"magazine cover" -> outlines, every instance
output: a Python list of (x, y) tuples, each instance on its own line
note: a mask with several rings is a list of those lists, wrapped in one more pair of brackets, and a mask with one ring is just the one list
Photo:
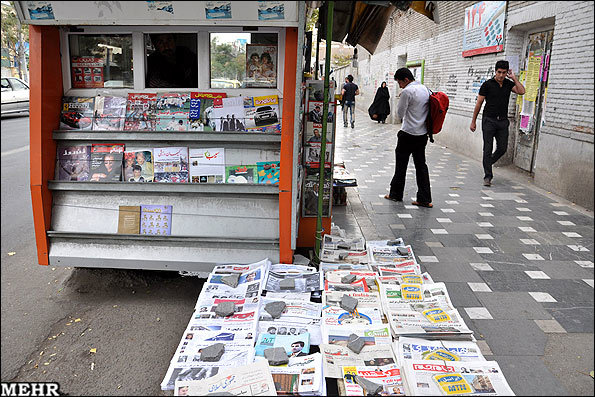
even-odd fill
[(173, 182), (175, 183), (188, 182), (189, 171), (188, 170), (188, 147), (165, 147), (163, 148), (154, 148), (154, 182)]
[(122, 97), (106, 96), (98, 96), (95, 98), (93, 130), (124, 130), (124, 124), (127, 99)]
[(256, 165), (241, 165), (237, 166), (226, 166), (226, 183), (258, 183), (257, 173), (257, 169)]
[[(303, 186), (303, 216), (317, 216), (319, 177), (319, 168), (314, 168), (306, 167), (306, 174)], [(325, 177), (323, 199), (323, 216), (325, 217), (329, 216), (330, 210), (330, 201), (332, 189), (331, 183), (330, 172), (329, 168), (325, 168)]]
[(120, 181), (122, 174), (122, 166), (123, 160), (124, 144), (92, 144), (91, 150), (90, 179), (92, 181)]
[(58, 156), (57, 180), (66, 181), (85, 181), (89, 180), (90, 163), (91, 153), (91, 146), (68, 146), (58, 147)]
[(156, 126), (155, 111), (157, 97), (157, 93), (129, 93), (128, 95), (124, 130), (131, 131), (154, 131)]
[(153, 156), (151, 148), (128, 148), (124, 153), (123, 177), (123, 181), (132, 182), (152, 182), (154, 178)]
[(94, 97), (84, 97), (64, 96), (62, 103), (62, 109), (60, 119), (60, 128), (67, 130), (91, 130), (94, 111)]
[(157, 125), (156, 130), (161, 131), (187, 131), (190, 108), (190, 95), (187, 93), (160, 93), (157, 98), (156, 103), (156, 115)]
[(264, 350), (276, 347), (283, 347), (289, 357), (297, 357), (306, 356), (310, 350), (310, 333), (304, 333), (297, 335), (284, 335), (263, 333), (259, 335), (257, 343), (255, 347), (255, 356), (264, 356)]
[[(305, 163), (310, 167), (318, 168), (320, 163), (321, 143), (310, 143), (309, 146), (304, 147)], [(325, 167), (330, 167), (331, 158), (332, 150), (332, 144), (326, 144), (325, 155)]]
[(172, 205), (141, 205), (141, 217), (140, 234), (161, 235), (171, 235)]
[[(306, 85), (308, 92), (308, 101), (313, 101), (322, 102), (324, 97), (324, 80), (306, 80)], [(329, 84), (329, 103), (335, 104), (335, 81), (330, 79)]]
[(189, 126), (189, 131), (215, 131), (217, 128), (213, 114), (213, 106), (215, 98), (220, 100), (227, 97), (226, 93), (194, 92), (192, 91), (190, 99)]
[(218, 101), (214, 103), (213, 118), (215, 119), (216, 131), (245, 131), (244, 97), (223, 98), (221, 99), (221, 103), (219, 106)]
[(246, 76), (244, 81), (247, 88), (253, 87), (268, 88), (277, 88), (277, 55), (278, 49), (277, 45), (250, 44), (246, 44)]
[(193, 148), (189, 148), (190, 166), (190, 183), (225, 183), (225, 159), (224, 148), (211, 148), (207, 149)]
[(265, 162), (257, 162), (257, 166), (258, 184), (268, 184), (277, 185), (279, 184), (280, 170), (280, 161), (267, 161)]
[[(306, 144), (313, 143), (321, 143), (322, 139), (322, 124), (320, 123), (306, 122), (306, 126), (305, 135), (304, 139)], [(333, 139), (332, 140), (333, 130), (333, 123), (327, 123), (327, 127), (326, 138), (327, 143), (331, 143)]]
[(118, 227), (117, 234), (139, 234), (140, 229), (141, 206), (121, 206), (120, 204), (119, 208)]
[[(323, 102), (315, 101), (309, 101), (308, 104), (307, 122), (322, 124), (323, 114)], [(336, 108), (334, 103), (329, 103), (329, 106), (327, 116), (327, 123), (331, 123), (331, 129), (335, 118), (335, 112)], [(326, 131), (333, 131), (330, 129)]]
[(244, 97), (244, 108), (246, 128), (247, 131), (258, 132), (281, 132), (279, 104), (279, 100), (277, 95), (267, 95), (269, 96)]

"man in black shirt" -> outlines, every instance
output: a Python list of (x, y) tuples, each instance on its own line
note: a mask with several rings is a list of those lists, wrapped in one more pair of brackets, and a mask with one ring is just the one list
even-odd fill
[(355, 114), (355, 96), (359, 94), (359, 89), (357, 85), (353, 83), (353, 79), (354, 79), (352, 75), (348, 75), (346, 78), (346, 82), (342, 88), (343, 112), (344, 127), (348, 127), (347, 120), (347, 112), (350, 111), (351, 128), (354, 128)]
[[(491, 182), (493, 178), (492, 165), (506, 153), (508, 141), (508, 133), (509, 121), (507, 116), (508, 112), (508, 105), (511, 91), (519, 95), (525, 94), (525, 89), (509, 67), (508, 61), (496, 61), (495, 69), (496, 69), (494, 77), (484, 82), (480, 88), (471, 123), (470, 129), (473, 133), (476, 129), (476, 120), (484, 100), (486, 101), (482, 119), (482, 127), (484, 144), (483, 149), (484, 186), (491, 186)], [(496, 140), (496, 151), (492, 153), (494, 137)]]

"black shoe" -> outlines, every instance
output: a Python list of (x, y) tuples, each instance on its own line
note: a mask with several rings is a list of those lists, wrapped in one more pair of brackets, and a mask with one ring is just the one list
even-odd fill
[(351, 122), (351, 128), (354, 128), (355, 123), (353, 122)]
[(344, 128), (347, 128), (349, 126), (346, 124), (344, 124)]
[(484, 182), (483, 185), (487, 187), (490, 187), (491, 186), (491, 182), (492, 178), (486, 178), (488, 177), (484, 178)]

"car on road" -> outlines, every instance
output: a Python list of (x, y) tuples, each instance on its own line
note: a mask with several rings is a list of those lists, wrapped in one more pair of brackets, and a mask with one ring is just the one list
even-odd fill
[(27, 112), (29, 111), (29, 88), (28, 84), (19, 78), (11, 77), (1, 77), (1, 115), (3, 116), (16, 113)]

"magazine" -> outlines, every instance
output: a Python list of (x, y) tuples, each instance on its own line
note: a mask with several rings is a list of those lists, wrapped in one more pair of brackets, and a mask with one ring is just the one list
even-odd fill
[(226, 166), (226, 177), (225, 179), (226, 183), (248, 183), (255, 184), (258, 182), (257, 171), (257, 165), (240, 165), (236, 166)]
[[(448, 385), (463, 384), (466, 390), (464, 394), (471, 395), (496, 396), (514, 396), (514, 393), (508, 384), (497, 362), (493, 361), (474, 361), (436, 362), (416, 360), (406, 360), (403, 364), (404, 377), (408, 395), (425, 395), (432, 396), (448, 394), (461, 394), (449, 390)], [(444, 384), (445, 389), (441, 388)]]
[[(418, 338), (401, 337), (394, 342), (394, 350), (401, 363), (405, 360), (435, 360), (464, 361), (485, 361), (485, 358), (475, 342), (465, 341), (430, 340)], [(440, 355), (431, 355), (429, 354), (438, 350), (446, 350), (454, 356)]]
[(279, 104), (279, 100), (277, 95), (269, 95), (267, 96), (244, 97), (244, 111), (246, 131), (257, 132), (281, 132)]
[(310, 350), (310, 333), (305, 333), (298, 335), (285, 335), (264, 333), (259, 335), (255, 348), (255, 356), (264, 356), (264, 350), (268, 349), (268, 348), (283, 347), (289, 357), (299, 357), (307, 355)]
[(122, 166), (123, 160), (124, 144), (92, 144), (91, 148), (90, 181), (120, 181), (122, 174)]
[(255, 363), (248, 363), (239, 367), (230, 367), (222, 369), (214, 376), (201, 380), (176, 380), (174, 394), (176, 396), (186, 395), (193, 396), (203, 396), (220, 393), (227, 393), (230, 395), (253, 396), (272, 396), (276, 395), (275, 384), (268, 365), (267, 361), (259, 361)]
[(127, 148), (124, 153), (123, 178), (124, 181), (133, 182), (152, 182), (154, 178), (153, 151), (151, 148)]
[(58, 147), (58, 166), (56, 170), (56, 179), (63, 181), (88, 181), (90, 177), (91, 145), (81, 145), (79, 146), (62, 146)]
[(257, 166), (258, 184), (265, 184), (278, 185), (280, 176), (280, 161), (266, 161), (264, 162), (257, 162)]
[(324, 373), (326, 378), (334, 378), (341, 379), (343, 376), (342, 367), (346, 366), (367, 367), (375, 367), (395, 364), (399, 364), (396, 359), (390, 344), (380, 344), (364, 346), (360, 353), (355, 353), (347, 347), (335, 344), (321, 344), (320, 349), (323, 356)]
[(225, 153), (224, 148), (211, 148), (207, 149), (193, 148), (189, 148), (190, 166), (190, 182), (195, 183), (225, 183)]
[(383, 387), (379, 394), (383, 396), (405, 395), (405, 388), (403, 382), (403, 377), (399, 366), (392, 364), (390, 365), (374, 367), (374, 368), (363, 366), (342, 366), (345, 391), (345, 395), (350, 396), (359, 396), (368, 395), (370, 391), (365, 391), (355, 380), (355, 376), (359, 376)]
[(119, 208), (118, 227), (117, 234), (139, 234), (140, 232), (141, 206), (121, 206), (120, 204)]
[(187, 131), (190, 107), (190, 95), (187, 93), (160, 93), (157, 98), (155, 107), (156, 111), (156, 119), (157, 125), (156, 130), (161, 131)]
[(214, 106), (213, 105), (215, 99), (227, 98), (227, 93), (194, 92), (192, 92), (190, 100), (189, 121), (189, 131), (203, 131), (208, 132), (218, 130), (213, 115)]
[(247, 88), (257, 87), (262, 88), (277, 88), (277, 55), (278, 49), (277, 45), (253, 44), (246, 44), (246, 75), (244, 81)]
[[(322, 125), (323, 119), (323, 113), (324, 109), (323, 102), (315, 101), (309, 101), (308, 104), (307, 115), (306, 122)], [(330, 137), (332, 142), (332, 131), (334, 130), (333, 125), (335, 117), (335, 103), (329, 103), (327, 114), (327, 134), (331, 133)]]
[(129, 131), (154, 131), (156, 126), (155, 108), (157, 97), (157, 93), (128, 93), (124, 130)]
[[(303, 216), (316, 216), (318, 212), (318, 197), (319, 175), (319, 169), (317, 168), (306, 167), (306, 173), (303, 184), (303, 201), (302, 208)], [(328, 169), (324, 169), (326, 170), (325, 174), (323, 194), (323, 209), (322, 213), (323, 217), (328, 217), (330, 212), (330, 201), (332, 192), (331, 185), (331, 175)], [(321, 259), (328, 262), (333, 262), (324, 259)], [(363, 263), (367, 263), (367, 260)]]
[(159, 235), (171, 235), (172, 211), (172, 205), (141, 205), (141, 217), (140, 234)]
[(124, 124), (127, 98), (111, 96), (98, 96), (95, 98), (94, 113), (94, 117), (93, 130), (105, 130), (116, 131), (124, 129)]
[[(306, 127), (304, 137), (304, 144), (315, 143), (320, 143), (322, 140), (322, 124), (320, 123), (306, 122)], [(328, 144), (333, 141), (332, 124), (327, 124), (326, 140)]]
[(186, 183), (189, 179), (188, 154), (188, 147), (163, 147), (154, 149), (154, 182), (161, 182)]
[[(304, 161), (309, 167), (319, 167), (320, 163), (321, 149), (321, 143), (310, 143), (304, 147), (305, 158)], [(332, 156), (332, 144), (327, 144), (325, 152), (325, 167), (330, 167), (330, 164)]]
[(218, 99), (214, 104), (214, 108), (212, 114), (216, 126), (215, 131), (231, 132), (234, 131), (245, 131), (244, 98), (240, 96), (238, 97), (224, 98), (220, 99), (221, 103), (220, 105)]
[[(325, 382), (322, 370), (322, 355), (318, 353), (308, 355), (299, 357), (291, 357), (287, 365), (269, 367), (275, 384), (276, 390), (279, 395), (325, 395), (323, 388)], [(263, 358), (255, 357), (255, 362), (263, 360)]]
[[(322, 102), (324, 97), (324, 80), (307, 80), (306, 85), (308, 92), (307, 98), (309, 102)], [(334, 80), (329, 80), (329, 93), (328, 91), (329, 98), (329, 103), (335, 104), (335, 94), (334, 96), (335, 88)]]
[(62, 102), (62, 109), (60, 117), (60, 129), (69, 130), (91, 130), (93, 126), (94, 106), (95, 97), (84, 97), (64, 96)]

